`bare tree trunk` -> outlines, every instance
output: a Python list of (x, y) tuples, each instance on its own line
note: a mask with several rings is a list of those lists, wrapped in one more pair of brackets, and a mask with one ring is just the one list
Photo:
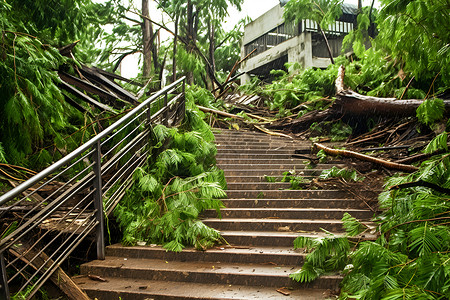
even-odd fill
[(178, 36), (179, 14), (177, 13), (175, 21), (175, 32), (173, 50), (173, 64), (172, 68), (173, 78), (173, 82), (175, 82), (177, 78), (177, 70), (176, 65), (177, 61), (176, 60), (177, 48)]
[(318, 27), (320, 30), (325, 41), (329, 55), (330, 59), (332, 64), (335, 64), (332, 52), (327, 38), (325, 33), (319, 24), (320, 23), (317, 23)]
[[(209, 57), (211, 68), (212, 68), (211, 73), (214, 74), (215, 74), (216, 69), (214, 53), (215, 51), (215, 32), (214, 24), (209, 20), (208, 28), (209, 44)], [(215, 79), (211, 78), (211, 82), (212, 88), (211, 90), (215, 89), (214, 84), (214, 80)]]
[(152, 24), (147, 18), (150, 18), (149, 13), (149, 5), (148, 7), (149, 1), (147, 0), (142, 0), (142, 16), (148, 17), (143, 19), (142, 27), (143, 41), (143, 77), (147, 79), (150, 78), (152, 67), (152, 52), (153, 48), (152, 43), (153, 33)]
[[(190, 0), (188, 0), (187, 3), (187, 39), (188, 43), (186, 49), (188, 53), (192, 53), (194, 52), (193, 43), (195, 42), (194, 37), (194, 22), (193, 5)], [(193, 84), (194, 79), (193, 78), (193, 73), (192, 71), (188, 71), (186, 75), (186, 79), (188, 84)]]

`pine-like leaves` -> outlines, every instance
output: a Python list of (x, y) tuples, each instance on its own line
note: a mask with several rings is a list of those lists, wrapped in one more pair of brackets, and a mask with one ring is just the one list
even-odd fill
[[(366, 241), (359, 244), (353, 249), (346, 247), (341, 239), (348, 241), (345, 237), (337, 238), (332, 236), (316, 239), (298, 238), (293, 245), (310, 251), (301, 270), (293, 273), (291, 277), (302, 282), (312, 280), (331, 270), (342, 270), (346, 275), (342, 283), (341, 298), (348, 299), (448, 299), (450, 295), (450, 228), (448, 224), (450, 208), (449, 195), (443, 194), (428, 187), (415, 186), (398, 190), (388, 190), (379, 195), (379, 203), (384, 212), (376, 219), (381, 236), (375, 241)], [(389, 179), (386, 186), (422, 180), (444, 187), (450, 186), (450, 164), (448, 153), (435, 156), (422, 164), (419, 171), (405, 176), (396, 176)], [(346, 213), (342, 219), (348, 235), (356, 235), (365, 230), (365, 226)], [(447, 132), (433, 140), (427, 147), (427, 153), (447, 148)]]
[[(208, 227), (198, 220), (199, 214), (206, 209), (215, 209), (220, 217), (220, 209), (223, 205), (220, 199), (227, 196), (223, 190), (226, 186), (223, 171), (215, 167), (215, 160), (216, 148), (212, 142), (205, 139), (212, 135), (206, 124), (200, 119), (198, 114), (189, 110), (186, 114), (190, 116), (181, 129), (173, 128), (169, 129), (161, 125), (157, 125), (153, 130), (154, 142), (153, 150), (155, 158), (150, 159), (147, 167), (137, 169), (134, 174), (135, 185), (129, 190), (125, 198), (116, 209), (115, 213), (124, 232), (123, 243), (128, 244), (134, 244), (138, 241), (144, 241), (155, 244), (163, 244), (168, 251), (181, 251), (186, 245), (192, 245), (199, 249), (206, 249), (221, 239), (220, 234), (215, 230)], [(186, 130), (195, 127), (194, 131)]]

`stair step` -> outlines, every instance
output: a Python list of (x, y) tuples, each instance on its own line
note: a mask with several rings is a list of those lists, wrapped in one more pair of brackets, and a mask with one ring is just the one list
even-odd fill
[[(231, 183), (248, 183), (249, 185), (253, 183), (268, 182), (265, 175), (259, 175), (261, 176), (255, 175), (252, 175), (248, 176), (226, 176), (226, 180), (229, 184), (228, 185)], [(277, 176), (273, 176), (276, 182), (281, 182), (282, 178), (283, 180), (283, 175), (279, 175)], [(301, 176), (305, 179), (311, 179), (315, 177), (311, 176), (303, 176), (305, 175)]]
[(263, 231), (242, 231), (234, 229), (225, 230), (221, 230), (221, 235), (230, 245), (248, 247), (258, 247), (276, 245), (280, 247), (287, 247), (292, 246), (295, 239), (300, 235), (307, 236), (312, 238), (316, 237), (323, 236), (323, 233), (319, 232), (313, 232), (311, 231), (306, 233), (274, 231), (270, 229)]
[(349, 199), (353, 198), (351, 194), (345, 191), (339, 190), (260, 190), (262, 191), (254, 190), (228, 190), (226, 191), (228, 198), (233, 199), (247, 198), (254, 199), (272, 199), (276, 198), (289, 199), (309, 199), (314, 198), (329, 199), (333, 198), (344, 199)]
[(163, 280), (179, 282), (212, 283), (238, 284), (252, 286), (281, 287), (294, 287), (298, 284), (289, 278), (289, 274), (299, 269), (301, 266), (285, 266), (244, 263), (200, 262), (201, 261), (191, 262), (167, 261), (156, 259), (139, 259), (107, 256), (105, 260), (97, 260), (81, 265), (80, 270), (82, 274), (86, 274), (96, 275), (102, 277), (124, 277), (132, 279), (157, 280)]
[[(255, 218), (264, 219), (268, 218), (293, 219), (299, 220), (302, 219), (318, 219), (337, 220), (341, 220), (345, 212), (348, 213), (354, 217), (360, 219), (369, 219), (373, 216), (373, 212), (369, 210), (359, 209), (314, 208), (225, 208), (220, 210), (223, 221), (229, 218)], [(212, 210), (207, 210), (202, 213), (202, 217), (209, 217), (213, 218), (217, 217), (217, 211), (210, 209)]]
[(231, 176), (265, 176), (263, 175), (272, 176), (282, 176), (284, 172), (291, 170), (296, 171), (296, 176), (318, 176), (322, 173), (323, 169), (313, 169), (301, 168), (293, 169), (295, 168), (275, 169), (258, 169), (260, 168), (250, 169), (239, 168), (231, 169), (226, 169), (222, 168), (226, 177)]
[(284, 164), (284, 165), (288, 164), (292, 165), (293, 164), (300, 164), (304, 165), (310, 162), (308, 160), (292, 158), (288, 159), (273, 159), (269, 161), (266, 160), (268, 159), (243, 159), (235, 157), (230, 157), (228, 158), (220, 158), (216, 159), (217, 163), (217, 164), (221, 165), (222, 164), (255, 164), (266, 164), (268, 163), (277, 165), (280, 164)]
[(356, 199), (222, 199), (222, 201), (227, 208), (264, 208), (268, 207), (273, 208), (323, 208), (367, 208), (363, 201)]
[[(283, 233), (290, 232), (298, 236), (301, 233), (313, 231), (318, 232), (322, 229), (332, 232), (343, 232), (342, 223), (340, 220), (324, 219), (283, 219), (277, 218), (278, 219), (239, 218), (228, 218), (224, 219), (214, 218), (208, 218), (203, 220), (203, 223), (217, 230), (221, 231), (267, 231)], [(260, 245), (280, 245), (282, 244), (262, 244)], [(283, 246), (292, 246), (292, 242), (291, 244), (283, 244)]]
[[(297, 162), (292, 164), (286, 163), (288, 164), (273, 164), (269, 163), (263, 164), (259, 163), (248, 163), (244, 164), (242, 163), (224, 164), (222, 163), (218, 164), (218, 167), (224, 170), (228, 170), (241, 169), (250, 170), (254, 169), (263, 170), (281, 170), (285, 171), (292, 170), (296, 170), (300, 171), (308, 170), (306, 163)], [(331, 167), (325, 164), (317, 164), (319, 165), (314, 165), (314, 169), (309, 170), (323, 170), (328, 169)]]
[(261, 154), (262, 153), (226, 153), (218, 152), (217, 156), (216, 154), (216, 159), (226, 158), (245, 159), (249, 158), (260, 159), (291, 159), (293, 154), (294, 153), (289, 153), (279, 154), (278, 152)]
[[(136, 279), (105, 277), (106, 282), (98, 282), (91, 280), (86, 276), (80, 276), (73, 279), (81, 288), (85, 290), (91, 299), (108, 300), (114, 299), (129, 300), (153, 300), (151, 299), (164, 300), (199, 299), (212, 300), (247, 299), (272, 299), (276, 300), (287, 299), (310, 300), (325, 299), (330, 292), (329, 288), (321, 288), (312, 284), (305, 284), (305, 288), (289, 290), (290, 295), (286, 296), (276, 291), (278, 287), (257, 287), (240, 285), (222, 284), (213, 283), (211, 284), (191, 283), (187, 282), (159, 281)], [(329, 281), (335, 286), (341, 278), (329, 276)]]
[(303, 261), (305, 254), (298, 250), (293, 250), (292, 245), (285, 247), (264, 246), (258, 247), (234, 247), (227, 245), (220, 245), (216, 247), (202, 251), (191, 248), (187, 248), (180, 252), (171, 252), (159, 246), (137, 246), (127, 247), (120, 244), (117, 244), (106, 247), (106, 255), (111, 256), (141, 259), (160, 259), (166, 261), (191, 261), (214, 262), (219, 261), (223, 263), (260, 263), (265, 264), (270, 263), (278, 265), (301, 265)]
[(283, 149), (276, 150), (266, 149), (261, 149), (241, 148), (237, 148), (233, 149), (227, 148), (225, 149), (220, 149), (220, 152), (226, 154), (243, 154), (247, 153), (252, 154), (270, 154), (274, 152), (278, 154), (295, 154), (295, 150)]
[(220, 143), (222, 144), (216, 144), (216, 148), (220, 151), (224, 150), (225, 149), (242, 149), (263, 150), (269, 150), (274, 151), (283, 150), (287, 150), (295, 152), (299, 147), (295, 145), (273, 144), (274, 143), (265, 144), (255, 143), (257, 144), (247, 143), (242, 143), (224, 144)]
[(291, 183), (287, 182), (262, 182), (240, 183), (233, 183), (231, 182), (227, 184), (228, 189), (233, 190), (243, 189), (262, 190), (273, 190), (284, 189), (288, 189), (291, 187)]

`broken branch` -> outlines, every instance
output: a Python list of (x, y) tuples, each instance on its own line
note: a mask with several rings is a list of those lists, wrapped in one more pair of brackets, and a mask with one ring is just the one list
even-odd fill
[(365, 161), (371, 162), (385, 167), (389, 169), (394, 169), (403, 171), (408, 172), (414, 172), (418, 170), (418, 168), (414, 166), (401, 164), (384, 160), (359, 153), (353, 151), (336, 149), (330, 148), (318, 143), (314, 143), (314, 147), (323, 150), (325, 153), (336, 156), (341, 156), (355, 158)]

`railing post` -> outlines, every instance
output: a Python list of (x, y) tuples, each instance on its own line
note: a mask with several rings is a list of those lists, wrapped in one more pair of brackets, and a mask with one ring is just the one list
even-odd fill
[(6, 270), (3, 254), (3, 252), (0, 252), (0, 300), (6, 300), (10, 299), (10, 298), (7, 275)]
[(95, 189), (94, 200), (94, 206), (97, 211), (96, 214), (96, 219), (98, 223), (96, 230), (97, 255), (97, 259), (104, 260), (105, 258), (105, 253), (104, 230), (104, 215), (103, 204), (102, 189), (101, 166), (101, 145), (99, 140), (95, 146), (93, 155), (93, 159), (95, 163), (93, 168), (94, 174), (94, 180), (93, 184)]
[(164, 115), (163, 125), (167, 127), (168, 125), (168, 109), (167, 105), (168, 101), (168, 98), (167, 91), (164, 95), (164, 105), (165, 111), (164, 109), (164, 113), (163, 117)]

